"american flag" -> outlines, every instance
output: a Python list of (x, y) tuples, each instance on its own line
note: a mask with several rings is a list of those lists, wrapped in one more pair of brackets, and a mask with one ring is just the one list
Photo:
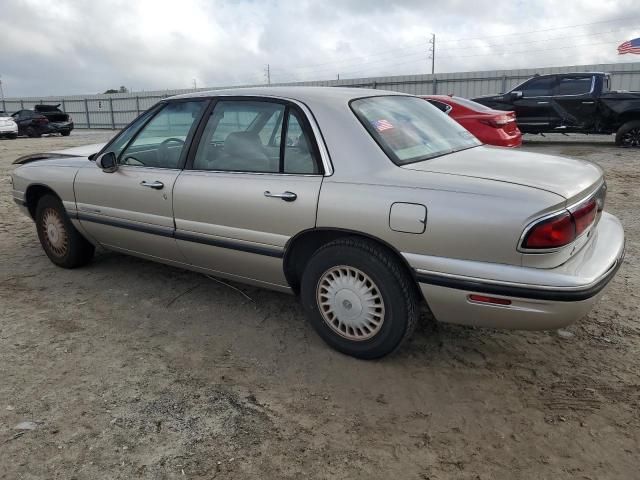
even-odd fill
[(619, 55), (630, 53), (635, 54), (640, 54), (640, 37), (623, 43), (617, 48)]
[(383, 119), (381, 120), (377, 120), (373, 122), (372, 123), (375, 129), (379, 132), (380, 132), (394, 128), (392, 124), (388, 121)]

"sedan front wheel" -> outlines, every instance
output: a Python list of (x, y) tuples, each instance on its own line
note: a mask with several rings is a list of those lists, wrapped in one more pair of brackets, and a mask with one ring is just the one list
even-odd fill
[(334, 241), (321, 248), (312, 256), (302, 276), (301, 298), (308, 317), (312, 325), (325, 342), (340, 352), (359, 358), (368, 359), (379, 358), (396, 350), (413, 332), (418, 316), (418, 299), (414, 282), (397, 259), (384, 249), (373, 242), (358, 238), (346, 238)]
[(64, 268), (75, 268), (87, 264), (94, 255), (94, 246), (83, 237), (75, 228), (68, 217), (60, 200), (55, 196), (47, 194), (38, 201), (35, 218), (38, 236), (44, 251), (53, 263)]

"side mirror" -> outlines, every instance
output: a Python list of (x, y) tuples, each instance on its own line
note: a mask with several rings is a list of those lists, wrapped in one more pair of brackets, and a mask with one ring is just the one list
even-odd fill
[(118, 168), (117, 160), (114, 152), (106, 152), (96, 158), (96, 165), (100, 168), (106, 173), (111, 173), (115, 172)]
[(511, 99), (511, 100), (515, 100), (519, 99), (523, 97), (523, 92), (521, 91), (512, 91), (511, 93), (510, 91)]

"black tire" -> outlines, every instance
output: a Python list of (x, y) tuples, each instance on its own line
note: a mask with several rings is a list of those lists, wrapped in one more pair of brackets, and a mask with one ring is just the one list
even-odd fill
[(65, 137), (70, 135), (71, 131), (62, 131), (61, 134), (62, 136), (66, 136)]
[[(324, 341), (338, 351), (357, 358), (366, 359), (380, 358), (396, 350), (412, 335), (419, 316), (417, 288), (414, 281), (396, 258), (372, 241), (351, 237), (334, 241), (318, 249), (309, 261), (303, 273), (301, 281), (301, 300), (309, 321)], [(343, 288), (329, 300), (326, 287), (336, 271), (345, 266), (343, 278), (347, 281), (360, 281), (382, 305), (369, 303), (369, 311), (379, 311), (382, 321), (375, 327), (373, 323), (361, 328), (345, 327), (337, 315), (333, 315), (332, 308), (350, 314), (354, 304), (349, 301), (341, 300), (339, 295), (350, 288)], [(356, 296), (354, 313), (358, 316), (357, 323), (363, 318), (360, 299)], [(360, 332), (363, 339), (346, 338), (357, 336)], [(322, 308), (320, 302), (321, 297), (325, 299)]]
[(53, 195), (48, 194), (41, 197), (37, 205), (35, 219), (38, 236), (43, 249), (53, 263), (64, 268), (76, 268), (86, 264), (92, 259), (95, 247), (83, 237), (72, 224), (60, 200)]
[(37, 138), (41, 137), (41, 134), (38, 132), (32, 127), (28, 127), (25, 132), (28, 137), (33, 138)]
[(640, 120), (634, 120), (624, 123), (618, 130), (616, 134), (615, 141), (617, 146), (629, 148), (640, 148)]
[(18, 135), (16, 134), (12, 134), (7, 137), (12, 140), (13, 140), (17, 139)]

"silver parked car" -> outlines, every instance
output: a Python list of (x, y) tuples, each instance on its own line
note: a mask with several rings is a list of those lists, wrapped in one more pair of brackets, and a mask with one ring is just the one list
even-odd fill
[(299, 294), (310, 322), (326, 342), (340, 351), (361, 358), (378, 358), (396, 349), (413, 331), (423, 299), (440, 322), (517, 329), (550, 329), (569, 324), (585, 315), (621, 265), (624, 249), (624, 231), (618, 219), (603, 211), (606, 187), (600, 168), (583, 161), (482, 146), (471, 134), (427, 102), (414, 96), (376, 90), (304, 87), (213, 91), (179, 96), (160, 102), (125, 128), (97, 154), (89, 158), (66, 152), (27, 157), (13, 173), (13, 197), (34, 221), (45, 252), (55, 264), (69, 269), (89, 263), (96, 246), (263, 287)]

